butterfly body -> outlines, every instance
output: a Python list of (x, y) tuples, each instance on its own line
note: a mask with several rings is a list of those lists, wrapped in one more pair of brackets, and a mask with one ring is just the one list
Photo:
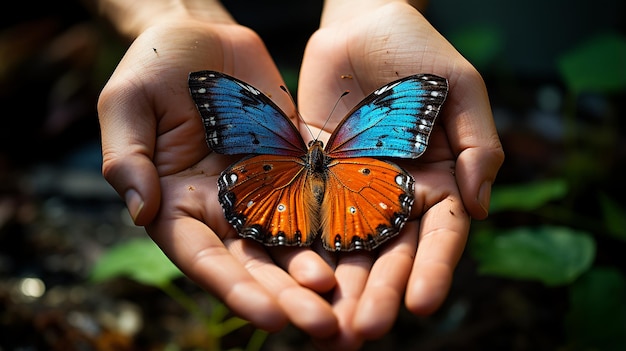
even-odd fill
[(447, 92), (447, 82), (442, 78), (431, 75), (412, 76), (389, 84), (372, 93), (351, 111), (331, 136), (326, 146), (319, 140), (313, 140), (307, 147), (293, 124), (272, 101), (253, 87), (232, 77), (213, 71), (191, 72), (189, 79), (190, 90), (204, 123), (207, 142), (213, 151), (225, 154), (250, 154), (222, 172), (218, 180), (218, 196), (226, 217), (241, 236), (256, 240), (270, 246), (308, 246), (320, 234), (325, 248), (331, 251), (371, 250), (398, 233), (408, 218), (413, 202), (413, 177), (399, 166), (374, 157), (417, 158), (424, 152), (436, 116)]

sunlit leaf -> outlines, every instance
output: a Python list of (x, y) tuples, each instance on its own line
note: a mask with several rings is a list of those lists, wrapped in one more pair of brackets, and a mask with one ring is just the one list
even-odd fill
[(501, 186), (494, 186), (491, 198), (490, 213), (494, 213), (500, 211), (510, 210), (527, 211), (536, 209), (549, 202), (554, 200), (561, 199), (567, 194), (568, 188), (566, 181), (561, 179), (551, 180), (513, 185)]
[(127, 277), (143, 284), (159, 287), (161, 287), (169, 283), (174, 279), (183, 275), (180, 271), (165, 255), (156, 245), (153, 241), (147, 238), (142, 238), (129, 241), (118, 245), (108, 250), (98, 261), (92, 271), (91, 278), (93, 281), (98, 282), (118, 277)]
[(617, 269), (609, 268), (594, 268), (584, 275), (570, 287), (570, 309), (566, 317), (565, 324), (571, 350), (626, 350), (626, 281), (624, 277)]
[(533, 280), (540, 281), (547, 285), (560, 285), (570, 283), (587, 270), (593, 262), (595, 255), (595, 242), (589, 234), (564, 227), (545, 226), (537, 228), (523, 227), (496, 234), (487, 232), (476, 233), (470, 246), (473, 257), (477, 260), (479, 273), (516, 279)]
[(620, 35), (610, 33), (595, 37), (562, 56), (558, 62), (558, 68), (566, 84), (573, 93), (588, 92), (605, 93), (618, 92), (626, 89), (626, 38)]

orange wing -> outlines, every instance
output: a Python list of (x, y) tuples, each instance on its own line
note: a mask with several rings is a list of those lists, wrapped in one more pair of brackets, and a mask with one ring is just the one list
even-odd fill
[(372, 250), (385, 241), (399, 233), (408, 218), (413, 201), (413, 178), (401, 168), (391, 163), (371, 158), (352, 158), (348, 159), (334, 160), (328, 164), (326, 188), (321, 210), (322, 222), (322, 240), (326, 249), (333, 251)]
[(310, 244), (318, 230), (319, 206), (315, 206), (311, 203), (312, 197), (311, 189), (307, 185), (309, 175), (301, 158), (289, 156), (259, 155), (245, 158), (223, 171), (218, 181), (219, 191), (219, 199), (227, 219), (236, 229), (241, 236), (251, 238), (270, 246), (282, 245), (291, 246), (305, 246)]

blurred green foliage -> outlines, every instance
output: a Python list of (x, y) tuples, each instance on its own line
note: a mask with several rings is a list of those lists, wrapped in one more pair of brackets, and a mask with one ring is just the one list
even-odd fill
[(474, 26), (452, 34), (448, 38), (458, 51), (462, 53), (479, 71), (484, 71), (488, 66), (494, 62), (496, 58), (504, 48), (504, 39), (501, 32), (496, 27), (482, 26)]
[(626, 282), (623, 276), (617, 269), (608, 267), (594, 267), (570, 286), (570, 309), (565, 321), (565, 327), (568, 337), (568, 349), (575, 350), (626, 350)]
[(558, 68), (565, 83), (570, 91), (577, 95), (584, 92), (599, 93), (612, 93), (623, 91), (626, 86), (626, 39), (622, 36), (615, 33), (598, 35), (582, 43), (576, 48), (565, 54), (559, 59)]
[(123, 244), (112, 248), (103, 255), (91, 271), (91, 278), (93, 282), (101, 282), (113, 278), (121, 276), (125, 276), (142, 284), (159, 288), (162, 288), (172, 283), (173, 280), (183, 276), (181, 272), (165, 255), (156, 245), (152, 240), (144, 238), (128, 241)]
[(552, 179), (549, 180), (498, 187), (496, 191), (492, 194), (490, 209), (491, 214), (509, 210), (528, 211), (536, 209), (552, 200), (561, 199), (568, 193), (568, 185), (566, 181), (562, 179)]
[[(563, 54), (555, 64), (567, 93), (562, 111), (565, 134), (564, 162), (554, 172), (560, 174), (558, 178), (495, 186), (492, 194), (491, 219), (475, 224), (469, 246), (471, 256), (477, 261), (479, 273), (509, 279), (541, 282), (549, 287), (567, 287), (569, 294), (569, 311), (563, 323), (567, 338), (563, 346), (564, 350), (626, 350), (626, 279), (618, 268), (599, 264), (596, 260), (598, 240), (626, 240), (626, 209), (609, 194), (594, 190), (611, 174), (612, 153), (618, 140), (619, 116), (608, 111), (601, 121), (588, 126), (579, 120), (578, 102), (581, 97), (596, 94), (610, 101), (611, 97), (626, 92), (626, 39), (617, 33), (605, 33), (580, 43), (577, 47)], [(480, 40), (473, 38), (473, 42), (496, 43), (488, 32), (477, 32)], [(511, 222), (499, 220), (500, 217), (522, 219)], [(587, 206), (575, 206), (581, 200), (587, 202)], [(468, 50), (469, 56), (475, 58), (472, 50)], [(541, 225), (529, 224), (540, 220)], [(498, 52), (492, 48), (488, 52)], [(592, 203), (600, 205), (593, 208)]]
[[(124, 277), (134, 280), (142, 284), (158, 288), (170, 296), (201, 322), (205, 327), (207, 334), (208, 345), (205, 345), (207, 350), (218, 351), (222, 350), (221, 341), (224, 336), (248, 324), (248, 322), (238, 317), (228, 317), (229, 311), (226, 306), (213, 297), (207, 294), (206, 298), (210, 299), (210, 312), (204, 312), (201, 303), (179, 289), (175, 283), (176, 279), (183, 277), (182, 273), (166, 256), (150, 238), (142, 238), (124, 242), (112, 247), (98, 260), (91, 273), (91, 279), (93, 283), (101, 283), (108, 280)], [(261, 348), (268, 333), (257, 329), (252, 335), (249, 340), (241, 342), (241, 347), (233, 350), (257, 351)], [(176, 344), (172, 343), (167, 346), (171, 351), (180, 349)]]
[(568, 284), (574, 281), (591, 267), (595, 257), (596, 249), (594, 240), (588, 233), (576, 231), (566, 227), (543, 226), (539, 227), (520, 227), (499, 232), (499, 236), (485, 231), (474, 234), (471, 250), (472, 256), (479, 262), (478, 273), (496, 275), (510, 278), (538, 280), (549, 286)]

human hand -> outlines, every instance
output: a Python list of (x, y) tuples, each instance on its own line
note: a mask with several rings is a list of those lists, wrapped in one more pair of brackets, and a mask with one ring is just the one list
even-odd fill
[(309, 126), (321, 128), (341, 93), (346, 90), (352, 92), (339, 101), (325, 132), (332, 131), (346, 112), (371, 91), (390, 81), (416, 73), (432, 73), (448, 78), (450, 87), (449, 94), (430, 139), (430, 144), (424, 155), (417, 160), (397, 162), (411, 173), (415, 180), (415, 202), (410, 220), (398, 237), (373, 254), (361, 253), (341, 256), (336, 263), (335, 276), (338, 283), (331, 301), (340, 324), (340, 332), (330, 338), (316, 341), (326, 349), (356, 349), (364, 339), (373, 339), (384, 335), (394, 323), (403, 296), (408, 310), (420, 315), (432, 313), (441, 305), (450, 287), (454, 269), (464, 249), (470, 224), (470, 217), (481, 219), (487, 216), (491, 185), (504, 157), (493, 121), (485, 85), (477, 72), (426, 20), (415, 8), (401, 2), (367, 4), (361, 1), (357, 9), (348, 1), (328, 1), (325, 5), (320, 29), (310, 39), (305, 52), (299, 83), (299, 110)]
[(217, 198), (217, 177), (234, 159), (210, 151), (206, 145), (202, 123), (188, 90), (187, 79), (189, 72), (207, 69), (222, 71), (251, 83), (273, 98), (278, 105), (295, 117), (293, 105), (280, 86), (285, 84), (259, 37), (250, 30), (228, 21), (212, 24), (202, 21), (186, 19), (150, 26), (133, 42), (101, 94), (98, 106), (102, 134), (103, 172), (105, 178), (125, 200), (135, 223), (146, 227), (147, 232), (166, 254), (188, 277), (223, 301), (234, 313), (261, 328), (274, 331), (284, 326), (288, 321), (315, 337), (326, 337), (336, 332), (338, 324), (330, 305), (318, 294), (329, 290), (335, 285), (333, 272), (319, 256), (310, 250), (266, 250), (257, 244), (240, 238), (226, 221)]

